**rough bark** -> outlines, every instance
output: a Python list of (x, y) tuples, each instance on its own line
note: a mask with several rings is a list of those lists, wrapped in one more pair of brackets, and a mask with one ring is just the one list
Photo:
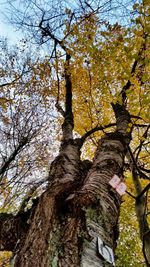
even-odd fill
[(24, 239), (20, 244), (19, 251), (18, 249), (17, 253), (14, 266), (26, 267), (33, 266), (31, 267), (45, 266), (49, 266), (49, 262), (54, 253), (53, 249), (53, 245), (54, 235), (56, 234), (55, 227), (57, 222), (58, 210), (60, 203), (73, 189), (78, 181), (79, 160), (80, 152), (77, 143), (72, 140), (67, 144), (63, 143), (58, 157), (54, 161), (51, 166), (50, 173), (50, 182), (47, 191), (39, 198), (39, 202), (32, 217), (32, 214), (29, 220), (30, 226), (29, 230)]
[[(109, 133), (100, 140), (95, 157), (94, 156), (93, 164), (88, 173), (85, 179), (82, 187), (79, 191), (72, 195), (67, 199), (70, 204), (72, 214), (67, 214), (69, 223), (66, 222), (64, 228), (62, 227), (64, 235), (62, 242), (63, 247), (65, 247), (59, 258), (59, 266), (86, 266), (84, 267), (93, 266), (113, 266), (98, 255), (97, 240), (99, 236), (114, 252), (116, 245), (116, 241), (118, 237), (118, 221), (121, 198), (117, 192), (108, 184), (113, 175), (115, 174), (119, 176), (122, 181), (123, 179), (123, 174), (124, 158), (127, 152), (126, 147), (129, 143), (131, 139), (131, 134), (128, 130), (128, 125), (130, 122), (130, 117), (126, 109), (118, 104), (113, 106), (116, 115), (117, 123), (117, 131), (113, 133)], [(75, 228), (75, 217), (77, 226)], [(79, 232), (79, 228), (83, 230)], [(81, 245), (77, 247), (77, 243)], [(67, 239), (67, 245), (65, 244)]]
[[(99, 236), (114, 252), (116, 245), (116, 241), (118, 237), (118, 221), (121, 198), (119, 195), (108, 183), (115, 173), (123, 180), (123, 166), (125, 153), (125, 149), (117, 133), (113, 133), (101, 139), (95, 157), (94, 156), (93, 164), (88, 173), (83, 186), (79, 192), (72, 196), (73, 200), (74, 217), (78, 214), (80, 214), (80, 219), (82, 219), (82, 223), (80, 222), (82, 226), (82, 232), (78, 233), (78, 228), (76, 232), (76, 238), (74, 241), (74, 251), (76, 247), (77, 239), (80, 244), (80, 251), (77, 251), (78, 257), (78, 262), (73, 261), (75, 253), (71, 254), (70, 248), (73, 244), (71, 236), (68, 231), (69, 227), (64, 227), (64, 232), (68, 237), (68, 247), (64, 252), (62, 257), (59, 262), (59, 266), (112, 266), (103, 259), (102, 259), (98, 253), (97, 240)], [(69, 217), (69, 221), (70, 225), (73, 224), (74, 218)], [(71, 201), (71, 196), (69, 200)], [(84, 242), (79, 242), (84, 240)]]
[(30, 215), (30, 211), (27, 212), (22, 214), (23, 213), (19, 213), (19, 214), (15, 216), (10, 214), (2, 213), (0, 215), (0, 249), (1, 251), (5, 250), (12, 251), (14, 252), (17, 247), (18, 242), (22, 239), (25, 234), (27, 233), (29, 225), (28, 223), (28, 219)]
[(122, 144), (119, 140), (110, 139), (106, 137), (100, 141), (99, 146), (94, 159), (93, 165), (88, 175), (84, 185), (81, 192), (82, 196), (81, 197), (81, 202), (88, 207), (90, 203), (91, 208), (86, 210), (87, 224), (88, 229), (90, 229), (90, 236), (92, 236), (92, 242), (86, 243), (84, 250), (83, 262), (83, 266), (90, 266), (92, 261), (94, 262), (95, 266), (104, 266), (102, 261), (97, 256), (97, 238), (99, 237), (110, 247), (114, 250), (116, 246), (117, 232), (117, 228), (119, 213), (120, 203), (121, 199), (118, 193), (109, 185), (109, 182), (115, 173), (117, 175), (123, 180), (123, 165), (125, 152), (124, 148)]
[(97, 239), (99, 236), (105, 243), (105, 244), (115, 250), (118, 233), (118, 221), (121, 198), (119, 195), (108, 183), (115, 173), (123, 181), (123, 174), (124, 158), (126, 154), (126, 145), (130, 142), (131, 136), (127, 130), (130, 119), (125, 109), (117, 105), (114, 108), (118, 125), (118, 129), (113, 133), (106, 134), (100, 141), (92, 164), (81, 164), (80, 155), (81, 140), (63, 139), (59, 154), (51, 165), (49, 177), (49, 184), (47, 189), (39, 199), (37, 205), (28, 220), (29, 227), (27, 232), (21, 239), (17, 248), (14, 267), (43, 267), (54, 266), (77, 267), (81, 266), (85, 267), (92, 266), (113, 266), (98, 254)]

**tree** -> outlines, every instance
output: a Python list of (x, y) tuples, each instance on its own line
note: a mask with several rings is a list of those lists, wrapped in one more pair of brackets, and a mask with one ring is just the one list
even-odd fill
[[(88, 1), (77, 1), (71, 6), (64, 0), (54, 9), (52, 2), (49, 9), (45, 0), (46, 9), (35, 1), (30, 4), (26, 1), (27, 6), (26, 14), (21, 10), (21, 14), (17, 13), (17, 23), (27, 28), (41, 45), (49, 42), (53, 45), (49, 59), (40, 59), (41, 63), (37, 62), (30, 63), (30, 75), (25, 76), (25, 90), (20, 95), (38, 95), (37, 104), (46, 100), (48, 91), (48, 104), (55, 99), (55, 103), (62, 128), (60, 145), (58, 154), (51, 163), (47, 180), (47, 186), (34, 200), (32, 187), (21, 204), (17, 215), (4, 213), (1, 216), (1, 233), (0, 246), (1, 250), (9, 250), (14, 252), (14, 266), (114, 266), (113, 254), (116, 248), (118, 236), (118, 222), (122, 197), (117, 190), (110, 185), (110, 180), (114, 177), (119, 179), (119, 185), (124, 185), (125, 175), (127, 171), (132, 174), (136, 196), (129, 192), (128, 193), (135, 201), (136, 214), (139, 223), (140, 237), (143, 243), (143, 252), (147, 266), (150, 266), (149, 243), (148, 207), (147, 207), (149, 184), (149, 165), (148, 161), (149, 151), (149, 119), (148, 115), (149, 79), (148, 74), (150, 69), (149, 58), (149, 8), (147, 0), (133, 6), (135, 17), (130, 27), (115, 21), (107, 21), (114, 6), (112, 1), (92, 4)], [(96, 144), (93, 161), (82, 159), (81, 150), (84, 145), (85, 154), (89, 154), (89, 146), (92, 142)], [(50, 87), (45, 93), (46, 76), (49, 75)], [(19, 149), (11, 161), (6, 159), (8, 169), (10, 164), (19, 154)], [(27, 131), (28, 143), (33, 129), (29, 127)], [(39, 114), (39, 105), (33, 119), (33, 123)], [(145, 188), (142, 187), (141, 179), (145, 181)], [(22, 80), (17, 88), (18, 92), (22, 84)], [(25, 132), (21, 130), (21, 141)], [(50, 63), (50, 70), (47, 74), (47, 67)], [(29, 115), (29, 125), (33, 126)], [(36, 146), (38, 141), (42, 136), (35, 140)], [(90, 143), (85, 146), (86, 139)], [(33, 205), (28, 203), (33, 199)], [(1, 169), (6, 171), (3, 164)], [(20, 125), (25, 129), (24, 124)], [(27, 103), (31, 102), (27, 98)]]

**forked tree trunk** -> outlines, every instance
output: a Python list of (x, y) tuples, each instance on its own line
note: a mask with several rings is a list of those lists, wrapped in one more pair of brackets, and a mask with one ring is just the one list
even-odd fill
[[(122, 179), (123, 177), (123, 169), (125, 150), (119, 135), (116, 132), (102, 138), (97, 149), (92, 165), (85, 179), (82, 188), (79, 183), (82, 173), (79, 163), (79, 154), (74, 146), (70, 145), (68, 156), (63, 151), (53, 164), (51, 172), (58, 179), (41, 197), (34, 213), (29, 220), (30, 225), (29, 230), (24, 239), (20, 243), (19, 249), (17, 253), (14, 266), (26, 267), (59, 266), (73, 267), (84, 266), (113, 266), (98, 255), (97, 241), (99, 236), (114, 252), (116, 245), (116, 241), (118, 237), (118, 222), (120, 202), (121, 199), (119, 195), (108, 183), (115, 173)], [(66, 172), (66, 167), (70, 172), (63, 175), (63, 170)]]
[(62, 236), (60, 242), (62, 251), (59, 254), (59, 266), (74, 266), (92, 267), (99, 266), (114, 266), (102, 258), (98, 252), (98, 238), (99, 238), (114, 251), (116, 247), (116, 241), (118, 237), (118, 221), (121, 198), (117, 192), (109, 186), (109, 182), (113, 176), (115, 174), (119, 176), (122, 181), (123, 177), (123, 169), (125, 150), (119, 135), (113, 133), (107, 136), (106, 136), (100, 140), (92, 165), (85, 179), (82, 187), (79, 191), (68, 198), (68, 203), (70, 200), (70, 210), (65, 217), (64, 223), (61, 227)]
[[(117, 131), (104, 135), (100, 141), (94, 158), (92, 164), (86, 164), (80, 160), (81, 139), (74, 139), (64, 140), (61, 146), (59, 155), (51, 165), (50, 172), (50, 181), (47, 191), (42, 194), (26, 222), (26, 227), (23, 235), (18, 235), (18, 241), (11, 245), (15, 252), (14, 267), (53, 267), (57, 266), (62, 267), (102, 267), (113, 266), (112, 256), (108, 251), (109, 247), (114, 253), (118, 236), (118, 222), (121, 199), (120, 195), (108, 184), (114, 174), (118, 176), (123, 180), (123, 176), (124, 158), (126, 154), (126, 146), (130, 143), (131, 135), (127, 130), (130, 119), (128, 112), (117, 103), (114, 107), (117, 123)], [(102, 241), (101, 249), (108, 253), (110, 257), (102, 257), (98, 251), (98, 240)], [(0, 240), (1, 247), (4, 243), (4, 240)]]

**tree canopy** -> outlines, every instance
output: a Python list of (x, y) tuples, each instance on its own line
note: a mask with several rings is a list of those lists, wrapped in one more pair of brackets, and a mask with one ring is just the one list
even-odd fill
[[(148, 267), (150, 263), (149, 253), (145, 249), (145, 245), (150, 235), (149, 225), (150, 221), (149, 217), (150, 213), (148, 205), (149, 200), (150, 176), (150, 165), (149, 161), (150, 147), (149, 131), (150, 127), (150, 10), (149, 0), (137, 1), (72, 1), (30, 1), (9, 1), (9, 8), (7, 16), (11, 13), (11, 20), (17, 28), (24, 30), (25, 36), (16, 46), (9, 45), (7, 41), (2, 38), (0, 43), (1, 47), (0, 75), (1, 79), (0, 104), (1, 121), (0, 125), (0, 165), (1, 214), (6, 213), (16, 214), (30, 210), (34, 203), (47, 189), (51, 183), (53, 161), (58, 154), (60, 143), (73, 138), (80, 141), (82, 152), (81, 156), (82, 160), (92, 160), (100, 139), (104, 134), (108, 135), (117, 128), (121, 131), (127, 127), (128, 134), (132, 136), (130, 144), (126, 144), (126, 154), (123, 171), (127, 188), (123, 201), (120, 219), (120, 237), (117, 250), (117, 266), (145, 266), (144, 257)], [(122, 105), (127, 111), (131, 119), (122, 123), (117, 115), (122, 113)], [(137, 252), (134, 240), (129, 240), (132, 234), (136, 234)], [(124, 253), (132, 248), (131, 256)], [(139, 240), (137, 235), (139, 230)], [(141, 252), (137, 251), (141, 247)], [(142, 246), (144, 255), (142, 256)]]

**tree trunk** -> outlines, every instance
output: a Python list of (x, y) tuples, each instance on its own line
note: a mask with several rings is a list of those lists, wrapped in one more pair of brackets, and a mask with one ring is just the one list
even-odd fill
[(63, 248), (63, 253), (61, 252), (59, 259), (59, 266), (81, 266), (85, 267), (92, 266), (113, 266), (113, 258), (111, 264), (104, 260), (98, 252), (98, 239), (100, 238), (104, 243), (112, 249), (113, 253), (116, 247), (116, 241), (118, 237), (118, 221), (121, 199), (120, 195), (109, 185), (109, 182), (113, 176), (115, 174), (119, 176), (122, 181), (123, 177), (123, 168), (125, 152), (125, 149), (117, 133), (113, 133), (102, 138), (97, 149), (92, 165), (85, 179), (82, 187), (79, 191), (68, 198), (68, 203), (70, 200), (71, 211), (69, 215), (69, 212), (62, 231), (63, 235), (61, 240), (61, 244)]
[(100, 141), (92, 163), (86, 161), (82, 162), (80, 158), (81, 139), (75, 139), (63, 140), (59, 154), (50, 166), (49, 184), (47, 189), (38, 200), (38, 202), (31, 212), (29, 218), (26, 222), (28, 226), (26, 231), (17, 242), (17, 247), (15, 243), (13, 249), (15, 254), (14, 267), (52, 267), (56, 266), (63, 267), (80, 267), (97, 266), (101, 267), (114, 266), (114, 261), (113, 256), (116, 246), (116, 241), (118, 237), (118, 222), (121, 198), (117, 191), (110, 186), (109, 182), (114, 175), (119, 176), (120, 180), (123, 181), (123, 176), (124, 158), (126, 154), (126, 147), (129, 143), (131, 139), (131, 134), (127, 131), (130, 118), (125, 109), (117, 104), (114, 107), (118, 127), (116, 131), (105, 135)]
[[(119, 195), (109, 184), (109, 182), (113, 176), (115, 174), (119, 176), (122, 181), (123, 177), (123, 167), (125, 151), (123, 146), (120, 140), (115, 140), (113, 136), (109, 135), (111, 136), (105, 138), (100, 141), (94, 160), (93, 165), (88, 175), (85, 183), (82, 190), (83, 197), (83, 202), (87, 206), (91, 205), (86, 210), (86, 214), (87, 226), (90, 231), (89, 233), (92, 238), (92, 242), (86, 242), (84, 247), (83, 266), (90, 266), (94, 258), (94, 266), (104, 266), (104, 261), (99, 258), (97, 246), (98, 237), (100, 237), (103, 242), (112, 249), (114, 254), (116, 246), (116, 241), (118, 237), (118, 221), (121, 199)], [(105, 262), (105, 266), (112, 266), (112, 265)]]
[(25, 239), (20, 242), (20, 246), (15, 261), (15, 266), (25, 267), (56, 266), (64, 266), (68, 267), (72, 266), (114, 266), (102, 258), (98, 252), (98, 237), (114, 251), (116, 246), (116, 241), (118, 237), (118, 221), (121, 198), (117, 192), (108, 184), (114, 174), (118, 175), (122, 181), (123, 177), (123, 169), (125, 149), (118, 134), (113, 133), (101, 139), (92, 165), (81, 188), (82, 173), (79, 161), (79, 151), (76, 147), (71, 145), (60, 152), (60, 154), (52, 165), (51, 170), (51, 174), (55, 178), (50, 187), (40, 198), (36, 209), (34, 213), (30, 218), (29, 222), (31, 225)]
[(146, 198), (144, 194), (141, 195), (142, 191), (142, 189), (140, 181), (137, 173), (135, 167), (131, 165), (132, 169), (132, 176), (136, 192), (137, 195), (135, 203), (135, 210), (139, 226), (139, 231), (141, 242), (142, 240), (143, 247), (142, 249), (146, 264), (149, 267), (150, 265), (150, 232), (149, 225), (147, 220), (146, 211)]
[(50, 173), (49, 177), (50, 177), (49, 187), (48, 188), (39, 199), (37, 206), (33, 214), (31, 214), (29, 221), (30, 225), (29, 230), (24, 240), (21, 240), (18, 251), (16, 252), (15, 267), (26, 267), (51, 266), (55, 257), (55, 252), (57, 251), (57, 247), (59, 247), (58, 240), (59, 240), (57, 236), (59, 231), (60, 225), (58, 222), (61, 212), (60, 207), (63, 200), (75, 187), (78, 182), (79, 177), (78, 173), (79, 169), (79, 160), (80, 154), (78, 142), (71, 140), (71, 141), (62, 145), (59, 155), (54, 161), (51, 166)]

